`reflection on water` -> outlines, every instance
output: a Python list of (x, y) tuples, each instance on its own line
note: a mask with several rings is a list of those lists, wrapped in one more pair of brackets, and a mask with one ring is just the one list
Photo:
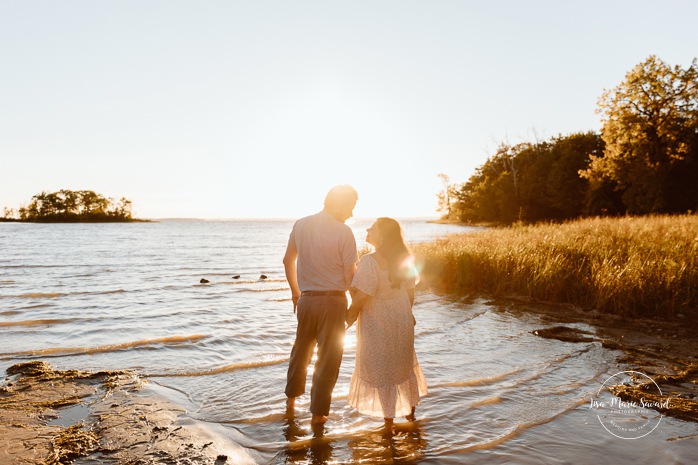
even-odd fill
[(419, 421), (402, 424), (396, 424), (393, 428), (371, 431), (361, 434), (355, 435), (348, 443), (353, 459), (356, 463), (379, 463), (412, 462), (422, 458), (427, 447), (427, 442), (425, 438)]
[(333, 460), (332, 447), (332, 441), (325, 437), (325, 425), (312, 425), (309, 432), (302, 428), (300, 423), (291, 415), (286, 417), (283, 430), (284, 437), (288, 443), (284, 449), (285, 459), (285, 463), (300, 463), (323, 464), (329, 463)]
[[(327, 425), (318, 431), (311, 428), (308, 395), (298, 398), (295, 419), (285, 416), (284, 389), (288, 358), (297, 326), (285, 283), (281, 260), (292, 221), (243, 221), (99, 225), (52, 225), (0, 224), (0, 370), (27, 359), (46, 358), (59, 369), (134, 369), (178, 395), (172, 400), (186, 406), (188, 415), (230, 432), (231, 437), (269, 464), (369, 464), (554, 463), (587, 464), (625, 462), (629, 459), (665, 464), (698, 463), (698, 426), (665, 417), (656, 431), (639, 441), (624, 441), (607, 434), (587, 405), (608, 376), (621, 370), (615, 355), (596, 342), (570, 343), (536, 337), (531, 331), (549, 325), (534, 315), (517, 312), (515, 306), (482, 300), (458, 302), (424, 292), (417, 294), (415, 347), (430, 390), (417, 409), (417, 422), (398, 421), (394, 430), (386, 431), (381, 421), (361, 416), (346, 404), (356, 347), (355, 327), (346, 332), (344, 357)], [(416, 222), (406, 224), (413, 240), (432, 237), (439, 226)], [(361, 240), (369, 223), (358, 222), (353, 227)], [(576, 323), (576, 328), (593, 332), (595, 328)]]
[[(362, 463), (376, 464), (402, 462), (414, 462), (423, 457), (428, 445), (419, 421), (396, 424), (392, 427), (378, 427), (373, 430), (333, 432), (331, 427), (314, 425), (304, 428), (299, 420), (290, 415), (284, 418), (282, 432), (287, 443), (283, 451), (283, 457), (276, 456), (281, 463), (294, 464)], [(341, 447), (346, 443), (346, 448)]]

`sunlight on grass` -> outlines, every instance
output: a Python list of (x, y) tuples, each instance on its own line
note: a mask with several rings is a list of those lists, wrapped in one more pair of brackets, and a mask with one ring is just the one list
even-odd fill
[(475, 233), (455, 235), (436, 242), (413, 245), (422, 277), (429, 285), (447, 291), (462, 291), (525, 296), (545, 301), (570, 303), (615, 314), (672, 317), (685, 310), (695, 309), (698, 304), (698, 215), (662, 216), (587, 219), (561, 224), (518, 225), (507, 228), (494, 228)]

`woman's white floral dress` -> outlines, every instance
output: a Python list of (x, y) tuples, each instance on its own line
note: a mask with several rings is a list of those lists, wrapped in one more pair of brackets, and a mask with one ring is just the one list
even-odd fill
[(371, 296), (359, 314), (357, 324), (356, 365), (351, 379), (348, 400), (349, 405), (366, 415), (384, 418), (392, 418), (409, 415), (412, 409), (427, 392), (427, 385), (414, 348), (414, 322), (407, 289), (415, 286), (414, 278), (402, 283), (401, 288), (393, 288), (389, 280), (388, 270), (381, 270), (373, 255), (365, 255), (360, 259), (352, 286)]

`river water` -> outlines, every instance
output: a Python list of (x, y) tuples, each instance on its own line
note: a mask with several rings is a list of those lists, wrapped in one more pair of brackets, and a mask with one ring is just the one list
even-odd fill
[[(185, 407), (190, 417), (203, 421), (245, 447), (251, 463), (382, 463), (459, 464), (463, 463), (582, 464), (617, 463), (630, 459), (644, 463), (679, 464), (698, 463), (698, 426), (649, 411), (644, 415), (659, 425), (649, 434), (636, 440), (618, 438), (605, 429), (589, 404), (607, 377), (628, 368), (616, 362), (617, 353), (603, 348), (598, 342), (571, 343), (539, 338), (531, 331), (551, 325), (539, 316), (522, 312), (513, 304), (480, 299), (461, 301), (423, 291), (418, 292), (414, 311), (417, 321), (415, 347), (430, 389), (417, 410), (417, 423), (399, 422), (396, 434), (385, 435), (379, 421), (364, 417), (347, 406), (346, 399), (355, 353), (355, 328), (346, 333), (344, 359), (332, 402), (331, 417), (322, 435), (313, 434), (310, 427), (307, 395), (299, 399), (295, 421), (283, 416), (286, 366), (295, 334), (295, 320), (281, 262), (292, 221), (282, 220), (230, 221), (171, 221), (124, 224), (0, 224), (0, 372), (20, 361), (42, 359), (61, 369), (132, 369), (146, 378), (154, 390)], [(453, 232), (477, 233), (464, 227), (403, 220), (405, 235), (410, 242), (425, 241)], [(370, 221), (357, 220), (350, 223), (361, 247)], [(570, 326), (593, 332), (595, 328), (579, 323)], [(601, 392), (600, 399), (611, 401), (612, 394)]]

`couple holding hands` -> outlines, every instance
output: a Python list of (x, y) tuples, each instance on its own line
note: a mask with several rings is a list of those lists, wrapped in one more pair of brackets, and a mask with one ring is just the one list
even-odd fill
[[(298, 322), (296, 337), (290, 358), (285, 391), (287, 411), (293, 414), (296, 398), (305, 392), (307, 370), (317, 345), (317, 355), (312, 382), (310, 410), (312, 414), (311, 424), (324, 424), (329, 414), (332, 392), (336, 383), (343, 354), (345, 330), (357, 321), (356, 362), (351, 380), (348, 403), (362, 414), (385, 419), (386, 426), (391, 426), (394, 418), (402, 416), (414, 422), (415, 407), (428, 388), (414, 349), (414, 318), (412, 312), (416, 274), (398, 222), (389, 218), (379, 218), (367, 231), (366, 241), (375, 247), (375, 252), (364, 256), (359, 261), (353, 232), (344, 222), (351, 217), (358, 198), (357, 192), (351, 186), (336, 186), (328, 192), (322, 212), (298, 220), (293, 227), (283, 262)], [(348, 309), (347, 289), (353, 301)]]

